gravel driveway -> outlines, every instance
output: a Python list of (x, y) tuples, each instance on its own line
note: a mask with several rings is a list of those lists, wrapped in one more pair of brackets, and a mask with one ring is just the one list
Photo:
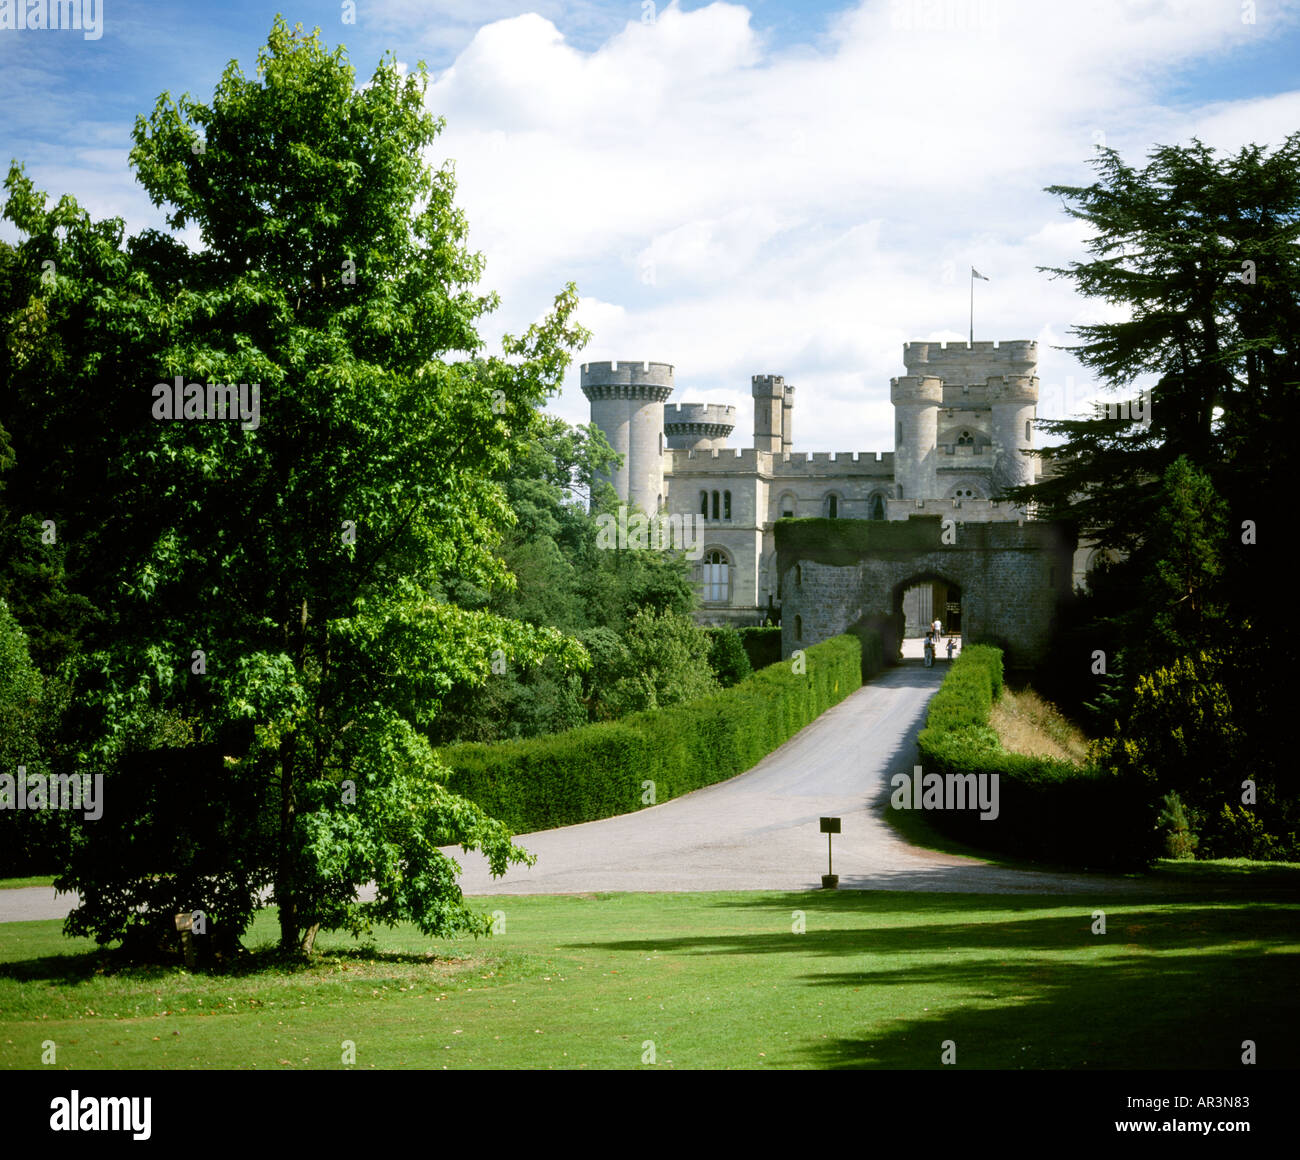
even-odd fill
[[(882, 816), (890, 774), (912, 770), (916, 739), (929, 700), (948, 669), (943, 662), (928, 670), (913, 660), (886, 671), (826, 713), (744, 775), (633, 814), (520, 836), (518, 843), (539, 856), (534, 868), (512, 867), (502, 879), (492, 879), (483, 856), (448, 850), (464, 868), (462, 884), (466, 894), (529, 894), (621, 891), (818, 890), (827, 864), (827, 839), (818, 829), (821, 815), (840, 816), (843, 830), (834, 840), (834, 867), (843, 889), (1029, 893), (1128, 893), (1179, 888), (1131, 879), (997, 868), (973, 859), (920, 849), (899, 838)], [(64, 917), (76, 896), (55, 894), (51, 888), (0, 890), (0, 922)]]

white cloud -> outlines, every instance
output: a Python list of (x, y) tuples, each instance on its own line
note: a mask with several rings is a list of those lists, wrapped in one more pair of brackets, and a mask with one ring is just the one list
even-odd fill
[[(676, 364), (677, 394), (738, 405), (737, 445), (749, 439), (749, 374), (781, 372), (797, 385), (798, 444), (806, 449), (889, 449), (888, 377), (902, 372), (900, 344), (909, 338), (966, 338), (970, 264), (992, 277), (976, 287), (976, 337), (1039, 337), (1042, 381), (1086, 378), (1069, 356), (1046, 348), (1098, 309), (1034, 268), (1082, 258), (1086, 232), (1041, 187), (1092, 181), (1086, 160), (1103, 140), (1139, 164), (1152, 143), (1200, 133), (1223, 144), (1280, 135), (1296, 125), (1300, 94), (1199, 109), (1164, 108), (1157, 98), (1171, 71), (1196, 60), (1240, 53), (1263, 34), (1225, 0), (1095, 3), (1084, 7), (973, 0), (876, 1), (842, 15), (816, 47), (775, 51), (756, 33), (745, 8), (721, 2), (690, 12), (664, 7), (653, 25), (633, 20), (593, 51), (578, 51), (547, 18), (531, 14), (487, 25), (431, 87), (429, 107), (449, 120), (438, 150), (454, 157), (475, 246), (488, 254), (488, 280), (503, 293), (503, 324), (535, 311), (567, 279), (577, 280), (593, 342), (579, 359), (650, 358)], [(588, 418), (575, 371), (556, 410), (572, 422)], [(1270, 9), (1270, 20), (1294, 19), (1293, 4)]]

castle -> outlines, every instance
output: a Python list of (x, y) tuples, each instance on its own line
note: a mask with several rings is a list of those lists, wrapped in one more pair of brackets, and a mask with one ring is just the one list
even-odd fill
[[(813, 517), (900, 521), (916, 515), (940, 515), (966, 522), (1022, 522), (1026, 513), (999, 498), (1006, 487), (1038, 480), (1039, 460), (1030, 454), (1038, 395), (1037, 344), (1031, 341), (961, 343), (911, 342), (903, 347), (904, 375), (891, 380), (896, 440), (893, 452), (805, 453), (793, 450), (795, 388), (778, 375), (753, 375), (754, 447), (728, 448), (736, 408), (711, 404), (666, 402), (674, 389), (672, 365), (653, 362), (591, 362), (581, 367), (581, 388), (590, 402), (591, 418), (623, 460), (608, 478), (623, 501), (645, 512), (704, 517), (703, 555), (697, 566), (703, 624), (756, 625), (779, 613), (780, 596), (773, 528), (778, 518)], [(950, 624), (961, 597), (936, 581), (910, 592), (904, 608), (911, 636), (935, 614)]]

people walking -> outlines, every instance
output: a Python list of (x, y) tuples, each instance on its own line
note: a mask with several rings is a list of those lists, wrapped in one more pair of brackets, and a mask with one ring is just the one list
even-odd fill
[(923, 648), (924, 652), (924, 661), (925, 667), (932, 667), (934, 658), (934, 642), (932, 634), (928, 632), (926, 635)]

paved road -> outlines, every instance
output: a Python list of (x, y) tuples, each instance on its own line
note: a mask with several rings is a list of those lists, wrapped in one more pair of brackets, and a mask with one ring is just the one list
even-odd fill
[(834, 839), (834, 865), (842, 888), (946, 891), (1053, 892), (1151, 889), (1122, 879), (1000, 869), (972, 859), (920, 849), (905, 843), (883, 819), (890, 774), (912, 770), (916, 740), (929, 699), (946, 673), (946, 663), (927, 669), (915, 662), (891, 669), (851, 695), (742, 776), (633, 814), (521, 836), (517, 843), (539, 856), (535, 868), (512, 867), (502, 879), (491, 879), (483, 856), (454, 853), (465, 870), (462, 883), (467, 894), (571, 893), (601, 891), (801, 890), (820, 888), (827, 861), (827, 839), (818, 829), (821, 815), (841, 816), (843, 832)]
[[(512, 867), (502, 879), (492, 879), (483, 856), (448, 850), (463, 865), (465, 894), (518, 894), (623, 891), (800, 890), (819, 888), (826, 868), (826, 837), (819, 832), (820, 815), (841, 816), (843, 832), (834, 839), (834, 857), (841, 888), (974, 892), (1149, 892), (1153, 886), (1130, 880), (1001, 869), (971, 859), (924, 850), (905, 843), (882, 818), (891, 773), (911, 771), (926, 706), (946, 671), (946, 661), (927, 669), (915, 661), (888, 670), (822, 716), (748, 772), (736, 778), (637, 813), (519, 837), (518, 843), (539, 856), (535, 868)], [(65, 916), (74, 899), (47, 889), (0, 890), (0, 922)]]

